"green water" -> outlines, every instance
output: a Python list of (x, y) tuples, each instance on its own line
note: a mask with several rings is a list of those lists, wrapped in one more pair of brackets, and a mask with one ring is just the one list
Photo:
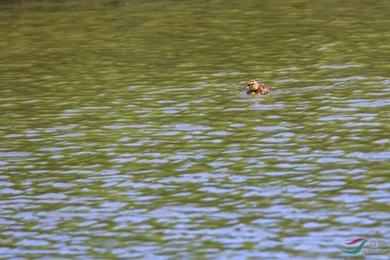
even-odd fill
[[(150, 259), (203, 258), (306, 258), (347, 256), (336, 247), (358, 237), (390, 240), (390, 134), (390, 4), (389, 0), (323, 1), (295, 0), (247, 1), (68, 1), (0, 1), (0, 256), (7, 258), (146, 258)], [(247, 97), (244, 88), (246, 82), (254, 77), (272, 85), (272, 95), (264, 97)]]

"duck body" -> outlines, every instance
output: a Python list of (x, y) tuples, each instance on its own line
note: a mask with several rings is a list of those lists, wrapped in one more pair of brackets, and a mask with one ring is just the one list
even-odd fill
[(271, 88), (268, 85), (257, 80), (250, 80), (247, 85), (247, 94), (250, 95), (266, 95), (270, 93), (271, 92)]

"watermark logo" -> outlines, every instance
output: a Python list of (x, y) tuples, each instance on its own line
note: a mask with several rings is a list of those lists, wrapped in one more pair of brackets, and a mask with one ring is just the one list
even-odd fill
[(362, 237), (359, 237), (343, 244), (343, 245), (337, 247), (341, 250), (341, 251), (347, 254), (352, 255), (359, 255), (357, 254), (366, 255), (390, 255), (390, 244), (388, 241), (381, 239), (370, 239)]
[(339, 248), (342, 252), (353, 255), (358, 254), (359, 254), (367, 242), (368, 240), (364, 238), (358, 238), (348, 242), (341, 246), (339, 246)]

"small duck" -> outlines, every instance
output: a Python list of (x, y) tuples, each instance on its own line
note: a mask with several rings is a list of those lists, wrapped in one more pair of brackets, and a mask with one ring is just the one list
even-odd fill
[(247, 85), (247, 93), (248, 95), (253, 94), (257, 95), (258, 94), (262, 95), (266, 95), (270, 93), (271, 92), (271, 88), (267, 85), (257, 80), (250, 80)]

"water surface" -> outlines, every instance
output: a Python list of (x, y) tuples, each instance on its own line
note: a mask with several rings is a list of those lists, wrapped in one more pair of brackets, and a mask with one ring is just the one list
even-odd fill
[[(318, 1), (298, 0), (248, 1), (239, 4), (234, 1), (45, 1), (2, 1), (0, 7), (0, 255), (7, 258), (73, 257), (78, 258), (239, 258), (336, 257), (345, 256), (336, 246), (359, 236), (390, 240), (390, 187), (389, 180), (390, 80), (389, 75), (390, 31), (390, 1)], [(245, 81), (256, 77), (273, 86), (272, 96), (248, 98), (244, 92)]]

